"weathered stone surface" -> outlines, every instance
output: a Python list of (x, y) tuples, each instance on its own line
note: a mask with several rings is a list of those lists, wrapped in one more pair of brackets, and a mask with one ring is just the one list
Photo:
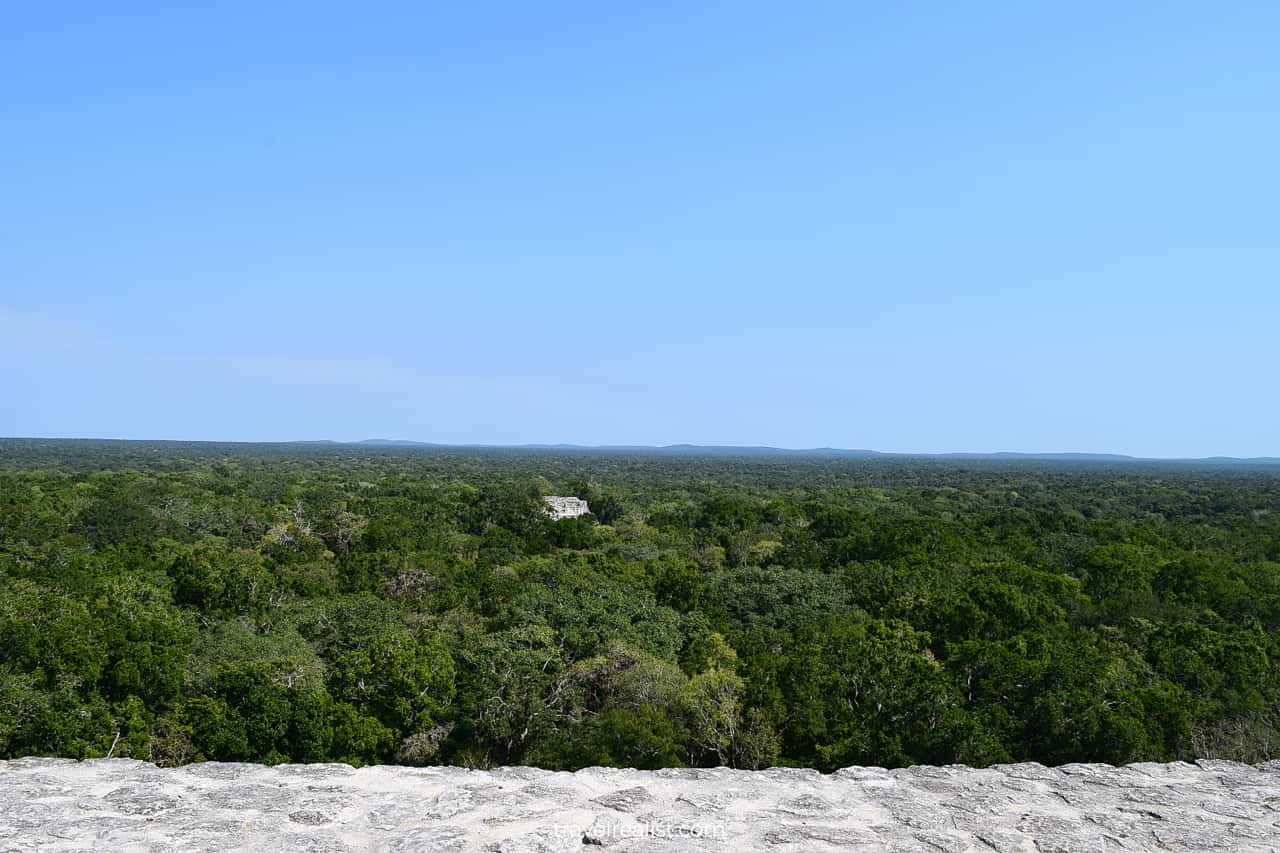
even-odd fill
[(623, 812), (633, 812), (654, 800), (644, 787), (635, 787), (614, 792), (595, 798), (592, 802)]
[(1052, 851), (1280, 851), (1280, 761), (1254, 766), (1217, 761), (1115, 767), (1079, 764), (1053, 768), (1028, 763), (975, 770), (961, 767), (849, 768), (828, 776), (807, 770), (734, 771), (722, 768), (647, 772), (594, 768), (570, 774), (518, 767), (476, 772), (459, 768), (351, 768), (341, 765), (263, 767), (245, 764), (203, 764), (165, 771), (139, 761), (25, 759), (0, 763), (0, 850), (312, 851), (319, 853), (370, 851), (609, 851), (794, 851), (857, 850), (1048, 853)]

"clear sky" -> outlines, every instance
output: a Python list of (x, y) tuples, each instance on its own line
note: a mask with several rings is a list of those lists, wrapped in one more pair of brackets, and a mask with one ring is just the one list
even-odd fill
[(0, 435), (253, 440), (399, 438), (446, 442), (712, 443), (920, 450), (1110, 451), (1159, 456), (1280, 455), (1280, 4), (1272, 2), (868, 3), (81, 3), (5, 2), (0, 24)]

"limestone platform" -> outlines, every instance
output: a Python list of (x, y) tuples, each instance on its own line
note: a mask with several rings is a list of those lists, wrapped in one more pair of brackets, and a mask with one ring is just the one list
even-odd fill
[(458, 768), (352, 767), (334, 764), (265, 766), (206, 762), (168, 770), (134, 760), (24, 759), (0, 763), (0, 851), (315, 851), (676, 851), (1038, 851), (1280, 851), (1280, 761), (1254, 766), (1218, 761), (1123, 766), (1015, 764), (976, 769), (962, 767), (850, 768), (826, 776), (809, 770), (736, 771), (723, 768), (647, 771), (594, 768), (570, 773), (515, 767), (483, 771)]

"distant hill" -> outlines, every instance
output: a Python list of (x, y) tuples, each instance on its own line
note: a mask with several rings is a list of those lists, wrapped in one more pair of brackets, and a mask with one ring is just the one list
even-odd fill
[(793, 449), (764, 446), (744, 446), (677, 444), (661, 446), (637, 445), (601, 445), (597, 446), (566, 444), (524, 444), (517, 447), (531, 449), (546, 449), (621, 452), (633, 452), (682, 455), (713, 456), (719, 455), (734, 456), (815, 456), (869, 457), (888, 455), (876, 451), (855, 449), (851, 450), (831, 448)]
[(373, 446), (417, 447), (432, 447), (445, 446), (431, 443), (409, 440), (403, 440), (376, 438), (372, 438), (356, 442), (348, 442), (362, 445)]
[(911, 453), (825, 447), (797, 449), (767, 446), (703, 445), (684, 443), (659, 446), (649, 445), (584, 445), (568, 443), (488, 444), (454, 444), (403, 439), (372, 438), (358, 441), (300, 440), (277, 442), (240, 442), (66, 438), (0, 437), (0, 456), (13, 447), (81, 448), (96, 444), (107, 446), (136, 446), (140, 452), (150, 452), (157, 448), (186, 446), (195, 450), (225, 448), (228, 453), (245, 448), (353, 448), (484, 452), (538, 451), (589, 454), (624, 454), (685, 457), (842, 459), (929, 460), (964, 462), (1053, 462), (1114, 465), (1155, 463), (1236, 467), (1280, 467), (1280, 457), (1235, 457), (1173, 458), (1139, 457), (1121, 454), (1074, 452), (967, 452)]
[(847, 449), (827, 447), (799, 449), (764, 446), (702, 445), (684, 443), (660, 446), (648, 445), (584, 445), (568, 443), (533, 443), (513, 445), (467, 444), (456, 445), (409, 440), (375, 438), (347, 444), (382, 447), (461, 448), (478, 449), (505, 449), (662, 454), (698, 456), (769, 457), (767, 456), (865, 458), (921, 458), (982, 461), (1064, 461), (1121, 463), (1144, 462), (1175, 462), (1229, 465), (1280, 465), (1280, 457), (1257, 457), (1247, 458), (1220, 456), (1201, 458), (1173, 458), (1139, 457), (1121, 454), (1073, 452), (968, 452), (912, 453), (889, 452), (866, 449)]
[(1118, 454), (1071, 452), (1045, 453), (999, 452), (987, 453), (957, 452), (953, 453), (929, 454), (943, 458), (960, 459), (1018, 459), (1041, 460), (1086, 461), (1109, 461), (1113, 462), (1136, 461), (1149, 461), (1139, 457)]

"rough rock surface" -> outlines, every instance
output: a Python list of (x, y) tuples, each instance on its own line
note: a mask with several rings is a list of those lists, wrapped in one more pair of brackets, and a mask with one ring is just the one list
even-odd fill
[(806, 770), (672, 770), (651, 772), (594, 768), (570, 774), (516, 767), (485, 771), (320, 765), (198, 764), (167, 770), (139, 761), (25, 759), (0, 763), (0, 850), (157, 851), (197, 850), (306, 851), (630, 851), (667, 850), (1040, 851), (1182, 850), (1280, 851), (1280, 762), (1251, 766), (1225, 762), (1045, 767), (1037, 764), (1004, 765), (981, 770), (962, 767), (849, 768), (828, 776)]

